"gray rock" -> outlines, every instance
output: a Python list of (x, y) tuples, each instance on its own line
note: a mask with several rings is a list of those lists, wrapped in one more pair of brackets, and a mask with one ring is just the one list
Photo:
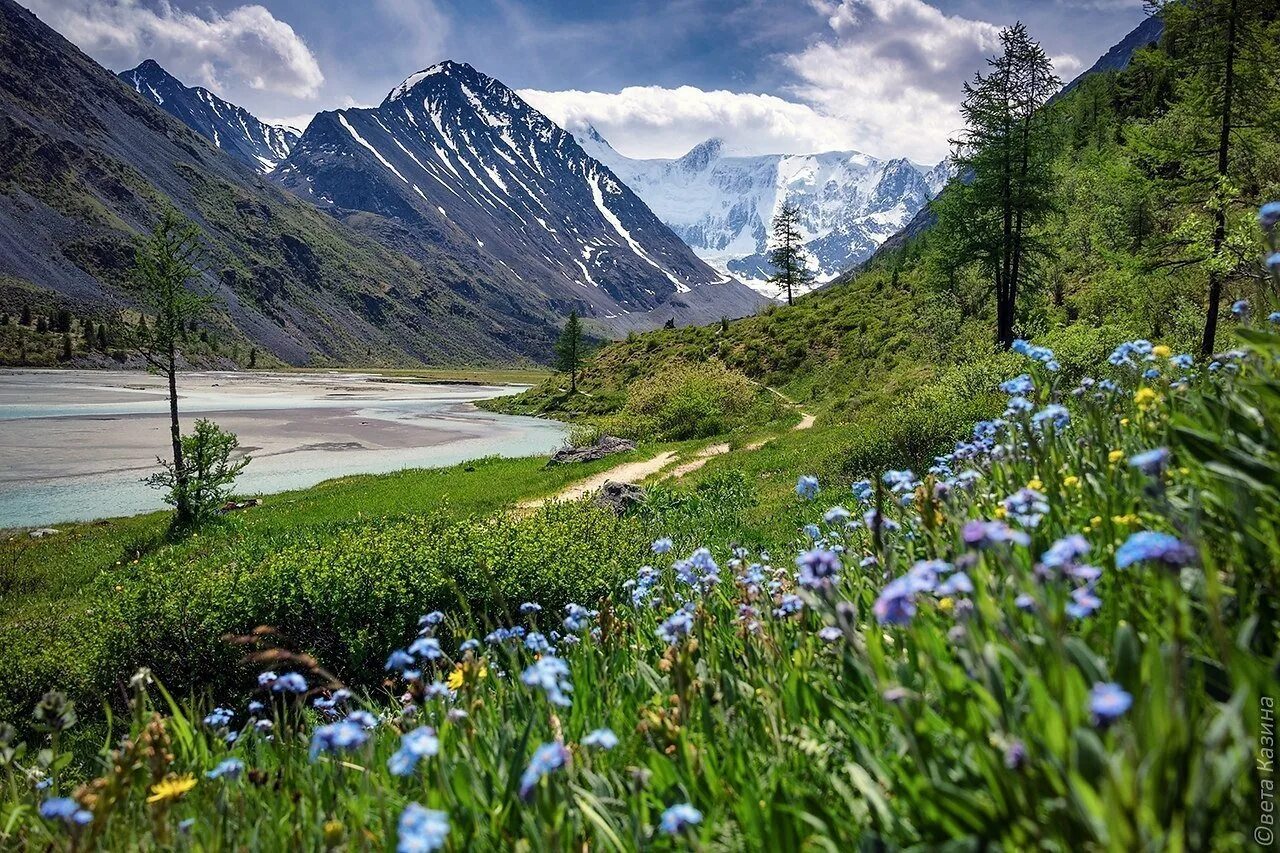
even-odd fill
[(30, 531), (30, 537), (36, 539), (45, 538), (45, 537), (59, 534), (61, 531), (55, 528), (41, 528)]
[(600, 437), (595, 444), (579, 447), (566, 447), (556, 451), (549, 460), (549, 465), (594, 461), (612, 455), (632, 451), (637, 447), (634, 441), (608, 435)]
[(643, 488), (635, 484), (607, 481), (595, 498), (595, 504), (600, 507), (611, 510), (616, 514), (620, 516), (645, 500), (646, 493)]

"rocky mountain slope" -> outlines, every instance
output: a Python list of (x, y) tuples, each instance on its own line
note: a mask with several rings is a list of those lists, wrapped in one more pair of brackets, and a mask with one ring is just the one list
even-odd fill
[(785, 199), (800, 205), (806, 248), (819, 285), (870, 256), (883, 241), (901, 229), (939, 191), (948, 177), (945, 164), (926, 169), (904, 159), (882, 160), (855, 152), (831, 152), (808, 155), (732, 156), (718, 138), (705, 141), (679, 159), (636, 160), (620, 155), (592, 126), (578, 128), (577, 136), (584, 149), (621, 178), (651, 209), (702, 258), (724, 273), (735, 275), (772, 297), (777, 295), (764, 280), (771, 271), (766, 255), (772, 217)]
[(564, 315), (572, 308), (610, 332), (653, 327), (673, 318), (681, 325), (752, 313), (762, 301), (750, 289), (705, 264), (608, 168), (587, 154), (577, 141), (500, 82), (464, 64), (445, 61), (413, 75), (389, 93), (378, 108), (339, 110), (318, 115), (272, 178), (386, 244), (417, 257), (425, 247), (442, 247), (469, 265), (502, 269), (509, 275), (511, 298)]
[(28, 299), (106, 318), (137, 301), (126, 280), (135, 236), (150, 229), (162, 208), (172, 205), (199, 225), (206, 236), (205, 285), (221, 306), (209, 322), (220, 339), (243, 348), (258, 347), (289, 363), (493, 362), (547, 357), (559, 318), (547, 306), (518, 301), (506, 292), (515, 277), (423, 242), (409, 258), (359, 234), (243, 166), (102, 68), (12, 0), (0, 0), (0, 308), (14, 310)]
[(246, 110), (222, 99), (203, 87), (187, 87), (153, 60), (148, 59), (136, 67), (117, 75), (128, 85), (234, 158), (260, 172), (269, 172), (287, 155), (299, 137), (299, 133), (289, 128), (265, 124)]

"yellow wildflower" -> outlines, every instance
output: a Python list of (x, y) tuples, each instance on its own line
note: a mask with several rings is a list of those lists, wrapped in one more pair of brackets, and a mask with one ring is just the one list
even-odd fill
[(1003, 519), (1006, 515), (1006, 508), (1002, 505), (998, 505), (995, 510), (995, 516), (999, 519)]
[(459, 690), (464, 684), (477, 682), (485, 678), (488, 673), (487, 666), (484, 660), (477, 661), (467, 660), (458, 664), (448, 677), (447, 684), (450, 689)]
[(1078, 476), (1074, 475), (1069, 475), (1063, 479), (1063, 484), (1065, 488), (1073, 488), (1079, 484), (1080, 480)]
[(179, 799), (195, 787), (198, 782), (193, 775), (188, 774), (184, 776), (177, 776), (171, 775), (152, 786), (151, 791), (151, 796), (147, 798), (147, 802), (152, 804)]
[(1171, 349), (1165, 345), (1156, 345), (1152, 351), (1153, 355), (1160, 358), (1168, 358), (1172, 353)]
[(1032, 478), (1027, 484), (1027, 488), (1037, 491), (1043, 491), (1043, 482), (1038, 478)]
[(1154, 390), (1148, 387), (1143, 387), (1136, 392), (1134, 396), (1134, 402), (1141, 410), (1145, 411), (1155, 404), (1158, 396)]
[(1128, 426), (1130, 423), (1130, 419), (1126, 417), (1120, 420), (1120, 426)]
[(1117, 515), (1113, 516), (1112, 522), (1118, 525), (1137, 525), (1140, 521), (1137, 515), (1130, 513), (1131, 514)]
[(1090, 527), (1095, 530), (1101, 527), (1103, 520), (1101, 516), (1095, 516), (1090, 519)]
[(1113, 464), (1122, 461), (1125, 457), (1123, 450), (1114, 449), (1108, 455), (1108, 461)]
[(948, 597), (944, 597), (938, 600), (938, 607), (942, 612), (947, 613), (953, 610), (954, 606), (954, 602), (952, 598)]
[(344, 826), (342, 822), (336, 819), (332, 819), (325, 822), (323, 829), (324, 837), (326, 845), (330, 847), (335, 847), (341, 844), (344, 834)]

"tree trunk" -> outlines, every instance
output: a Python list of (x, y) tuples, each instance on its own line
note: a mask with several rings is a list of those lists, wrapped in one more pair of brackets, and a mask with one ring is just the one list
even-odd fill
[(167, 354), (167, 373), (171, 422), (170, 427), (175, 480), (176, 512), (175, 522), (180, 527), (192, 522), (192, 515), (187, 488), (188, 479), (183, 458), (176, 386), (176, 349), (171, 339)]
[[(1236, 50), (1236, 33), (1238, 0), (1232, 0), (1228, 22), (1227, 50), (1224, 80), (1223, 106), (1218, 149), (1218, 176), (1220, 189), (1229, 169), (1230, 135), (1232, 127), (1232, 106)], [(1201, 349), (1201, 355), (1205, 358), (1211, 357), (1215, 349), (1216, 335), (1222, 292), (1222, 274), (1215, 268), (1211, 268), (1209, 275), (1209, 303)], [(1226, 198), (1221, 198), (1214, 214), (1213, 256), (1215, 261), (1226, 239)]]

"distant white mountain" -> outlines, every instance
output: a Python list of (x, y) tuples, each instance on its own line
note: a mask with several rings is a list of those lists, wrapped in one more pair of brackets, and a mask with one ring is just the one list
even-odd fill
[(707, 263), (770, 296), (779, 295), (765, 280), (771, 269), (766, 256), (772, 218), (785, 199), (799, 205), (809, 263), (819, 285), (871, 256), (881, 243), (905, 226), (942, 188), (950, 176), (947, 161), (929, 168), (903, 159), (883, 160), (852, 151), (799, 155), (734, 156), (725, 152), (722, 140), (708, 139), (679, 159), (634, 160), (620, 154), (590, 125), (574, 129), (579, 143), (588, 154), (608, 167)]

